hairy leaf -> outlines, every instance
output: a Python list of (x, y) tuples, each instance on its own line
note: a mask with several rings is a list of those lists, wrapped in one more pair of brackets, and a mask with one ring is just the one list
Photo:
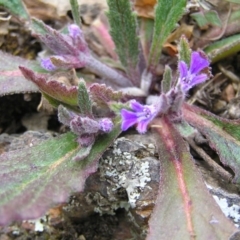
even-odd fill
[(68, 31), (64, 32), (64, 31), (60, 32), (48, 26), (43, 22), (37, 19), (33, 19), (32, 28), (35, 36), (43, 43), (52, 51), (58, 56), (55, 57), (61, 59), (64, 61), (68, 62), (68, 66), (76, 68), (85, 66), (89, 56), (90, 56), (88, 47), (86, 43), (81, 29), (75, 25), (69, 25)]
[(46, 35), (48, 33), (48, 29), (46, 27), (45, 29), (45, 24), (41, 21), (35, 18), (32, 18), (31, 24), (31, 28), (34, 33), (40, 35)]
[(165, 67), (164, 75), (163, 73), (163, 78), (161, 84), (161, 93), (166, 93), (170, 90), (172, 83), (172, 72), (171, 68), (167, 65)]
[(25, 7), (22, 0), (0, 0), (0, 5), (6, 8), (11, 12), (17, 16), (25, 20), (29, 20), (30, 18), (26, 8)]
[(172, 239), (170, 240), (187, 239), (191, 240), (194, 239), (229, 239), (232, 234), (238, 230), (235, 227), (223, 214), (217, 205), (215, 201), (208, 192), (199, 173), (195, 166), (185, 142), (168, 119), (164, 118), (160, 119), (156, 119), (153, 124), (161, 127), (154, 129), (158, 150), (161, 162), (160, 173), (160, 182), (158, 194), (154, 209), (149, 222), (149, 233), (147, 239), (151, 240)]
[(73, 164), (72, 158), (77, 151), (78, 145), (75, 141), (76, 136), (70, 133), (64, 135), (59, 138), (47, 140), (38, 146), (33, 147), (6, 153), (0, 156), (0, 176), (1, 180), (0, 185), (0, 216), (1, 214), (0, 224), (7, 224), (15, 220), (20, 220), (40, 217), (53, 203), (59, 203), (67, 200), (70, 191), (79, 191), (83, 189), (84, 179), (83, 173), (81, 170), (84, 166), (77, 166)]
[(81, 22), (80, 11), (80, 7), (77, 0), (70, 0), (71, 8), (74, 21), (80, 28), (81, 26)]
[(19, 69), (19, 65), (26, 66), (30, 68), (34, 68), (36, 69), (38, 65), (37, 62), (24, 59), (20, 57), (13, 56), (4, 52), (0, 51), (0, 95), (4, 95), (16, 93), (34, 92), (38, 92), (39, 90), (37, 86), (33, 83), (26, 80)]
[(211, 61), (211, 63), (214, 63), (226, 58), (227, 57), (232, 55), (236, 53), (240, 50), (240, 34), (236, 34), (227, 38), (225, 38), (219, 41), (217, 41), (213, 43), (204, 49)]
[(61, 55), (74, 55), (76, 54), (76, 50), (70, 43), (70, 38), (67, 37), (67, 35), (63, 34), (56, 30), (48, 26), (41, 21), (37, 19), (33, 19), (33, 23), (34, 29), (33, 27), (34, 35), (42, 42), (50, 49), (56, 54)]
[(71, 121), (76, 115), (75, 113), (68, 110), (68, 109), (61, 105), (59, 105), (58, 108), (58, 120), (65, 125), (70, 127), (70, 123)]
[[(69, 25), (67, 33), (63, 32), (57, 31), (46, 25), (41, 21), (35, 19), (33, 23), (33, 28), (35, 32), (35, 36), (57, 55), (50, 58), (50, 60), (55, 66), (55, 63), (58, 63), (60, 67), (69, 68), (78, 68), (85, 67), (96, 74), (109, 80), (115, 85), (123, 87), (130, 86), (132, 85), (131, 81), (127, 78), (113, 69), (102, 63), (102, 62), (91, 56), (89, 49), (84, 37), (82, 30), (74, 25)], [(45, 59), (48, 64), (49, 59)], [(54, 63), (52, 61), (56, 61)]]
[(108, 106), (109, 103), (113, 101), (118, 101), (123, 97), (123, 93), (120, 91), (114, 91), (112, 88), (108, 87), (104, 84), (99, 84), (95, 83), (90, 86), (89, 90), (91, 98), (98, 106)]
[(86, 87), (86, 85), (83, 79), (81, 79), (79, 84), (78, 91), (78, 105), (80, 109), (80, 113), (84, 114), (82, 115), (92, 116), (92, 104), (88, 91)]
[(139, 40), (137, 36), (137, 29), (136, 14), (132, 13), (130, 1), (122, 0), (107, 0), (109, 8), (108, 17), (111, 28), (110, 33), (113, 39), (116, 46), (116, 50), (121, 62), (125, 68), (128, 74), (130, 79), (136, 84), (134, 85), (139, 85), (139, 75), (136, 68), (137, 67), (139, 50), (138, 48)]
[(181, 36), (179, 47), (178, 46), (179, 53), (179, 57), (180, 55), (179, 60), (182, 61), (183, 61), (189, 65), (187, 66), (190, 66), (191, 56), (191, 52), (192, 52), (188, 42), (186, 38), (183, 36), (182, 38)]
[(158, 3), (155, 9), (155, 21), (153, 39), (152, 43), (149, 57), (148, 62), (148, 68), (155, 72), (155, 69), (159, 61), (163, 45), (169, 35), (174, 29), (176, 26), (176, 24), (180, 19), (184, 13), (186, 5), (186, 0), (158, 0)]
[(48, 95), (52, 98), (57, 100), (60, 102), (73, 106), (77, 106), (78, 96), (77, 98), (78, 92), (77, 87), (75, 86), (68, 87), (56, 79), (54, 79), (47, 74), (41, 74), (35, 73), (29, 69), (24, 67), (19, 67), (25, 77), (26, 78), (31, 81), (35, 83), (43, 93)]
[(181, 122), (177, 123), (174, 124), (174, 125), (180, 134), (183, 138), (187, 138), (193, 136), (194, 136), (195, 132), (196, 134), (196, 129), (195, 129), (186, 122), (187, 121), (182, 120)]
[(240, 121), (234, 121), (223, 119), (199, 108), (191, 106), (185, 105), (183, 109), (184, 119), (190, 124), (199, 130), (209, 141), (211, 147), (216, 150), (219, 155), (221, 162), (225, 165), (230, 167), (235, 173), (234, 182), (240, 183), (240, 131)]
[(81, 151), (79, 146), (76, 142), (76, 135), (69, 133), (65, 134), (60, 137), (47, 140), (39, 145), (33, 147), (5, 153), (0, 156), (0, 220), (0, 224), (4, 225), (16, 220), (34, 219), (43, 215), (53, 204), (66, 202), (71, 193), (75, 192), (79, 192), (83, 190), (85, 181), (89, 175), (97, 170), (98, 160), (106, 149), (121, 132), (119, 119), (116, 122), (115, 127), (111, 133), (102, 135), (94, 144), (88, 157), (80, 161), (74, 161), (75, 157), (80, 160)]

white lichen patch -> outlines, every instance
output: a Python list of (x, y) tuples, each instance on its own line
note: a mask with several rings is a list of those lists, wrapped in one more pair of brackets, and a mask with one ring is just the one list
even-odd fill
[(42, 217), (37, 219), (24, 221), (30, 223), (34, 225), (34, 231), (37, 232), (42, 232), (44, 231), (44, 227), (47, 221), (47, 220), (46, 216)]
[[(120, 188), (124, 188), (126, 190), (129, 204), (130, 204), (132, 208), (136, 206), (136, 202), (139, 198), (142, 191), (148, 182), (152, 181), (151, 180), (149, 169), (148, 155), (147, 157), (145, 152), (149, 152), (149, 157), (154, 151), (154, 145), (152, 145), (150, 150), (143, 145), (137, 144), (132, 142), (125, 138), (120, 138), (115, 141), (113, 146), (112, 155), (105, 158), (101, 160), (100, 165), (100, 169), (101, 177), (107, 180), (110, 184), (108, 191), (109, 195), (114, 195), (114, 192), (118, 191)], [(138, 158), (135, 153), (138, 152), (141, 156), (141, 150), (145, 151), (144, 152), (144, 158)], [(130, 151), (126, 151), (129, 147)]]
[(42, 232), (44, 231), (44, 227), (43, 220), (42, 219), (39, 219), (35, 220), (35, 231)]
[(217, 203), (218, 204), (225, 215), (227, 217), (232, 219), (237, 227), (239, 227), (240, 219), (240, 206), (239, 206), (235, 204), (229, 204), (226, 198), (222, 198), (216, 195), (213, 195), (213, 197)]
[(210, 185), (205, 182), (206, 185), (216, 202), (219, 206), (226, 217), (230, 218), (239, 229), (240, 226), (240, 198), (236, 194), (232, 194), (227, 192), (220, 188), (214, 188)]

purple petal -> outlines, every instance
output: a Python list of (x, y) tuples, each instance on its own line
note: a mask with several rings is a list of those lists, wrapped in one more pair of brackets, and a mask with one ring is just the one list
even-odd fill
[(184, 61), (180, 61), (178, 65), (178, 67), (180, 74), (180, 78), (183, 79), (187, 77), (188, 73), (188, 66), (187, 65)]
[(142, 112), (144, 108), (144, 105), (141, 104), (135, 100), (132, 100), (130, 103), (132, 109), (136, 112)]
[(124, 109), (121, 110), (122, 122), (121, 128), (124, 132), (125, 131), (130, 127), (137, 123), (138, 119), (136, 115), (137, 114)]
[(111, 119), (107, 118), (104, 118), (99, 120), (100, 130), (104, 132), (108, 133), (112, 130), (113, 126), (113, 121), (112, 123)]
[(182, 83), (181, 86), (182, 87), (182, 91), (186, 93), (188, 90), (192, 88), (192, 86), (188, 85), (190, 84)]
[(41, 66), (45, 69), (49, 71), (53, 71), (56, 70), (56, 67), (52, 62), (50, 58), (44, 58), (46, 59), (41, 59)]
[(80, 29), (78, 25), (74, 24), (72, 24), (68, 26), (68, 28), (69, 34), (73, 41), (73, 43), (78, 50), (79, 52), (88, 54), (89, 52), (88, 46), (84, 38), (82, 30)]
[(78, 25), (74, 24), (72, 24), (68, 26), (69, 35), (73, 38), (75, 39), (79, 36), (81, 35), (81, 31)]
[(191, 74), (195, 74), (195, 75), (197, 74), (205, 68), (210, 66), (208, 65), (210, 64), (208, 60), (207, 60), (205, 56), (199, 52), (192, 52), (191, 57), (190, 72)]
[(124, 120), (127, 119), (129, 119), (133, 121), (137, 120), (138, 117), (136, 113), (131, 111), (125, 110), (127, 109), (122, 109), (121, 111), (121, 115)]
[(136, 128), (138, 132), (142, 134), (145, 133), (146, 133), (148, 124), (150, 121), (142, 121), (137, 124), (137, 128)]
[(137, 123), (137, 121), (133, 122), (129, 120), (125, 120), (125, 122), (123, 119), (121, 126), (122, 131), (126, 131), (127, 129), (131, 127)]
[(190, 88), (191, 88), (196, 85), (201, 83), (207, 80), (208, 78), (207, 74), (200, 74), (196, 76), (192, 79), (190, 86)]

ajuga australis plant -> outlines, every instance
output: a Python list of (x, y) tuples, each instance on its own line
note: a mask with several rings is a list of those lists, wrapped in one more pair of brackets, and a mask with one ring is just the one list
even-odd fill
[[(85, 182), (88, 176), (97, 170), (99, 159), (104, 152), (122, 132), (134, 126), (140, 134), (151, 133), (156, 140), (160, 164), (160, 184), (153, 211), (150, 218), (147, 239), (151, 240), (164, 239), (228, 239), (238, 231), (233, 224), (225, 217), (212, 198), (195, 166), (188, 144), (198, 136), (203, 137), (210, 147), (217, 152), (221, 163), (233, 170), (234, 174), (233, 183), (240, 184), (240, 145), (239, 122), (220, 118), (204, 110), (187, 104), (185, 100), (191, 88), (208, 80), (211, 76), (210, 61), (202, 50), (192, 51), (183, 35), (178, 44), (178, 64), (176, 73), (167, 65), (157, 92), (152, 90), (152, 86), (159, 81), (156, 72), (163, 45), (169, 35), (175, 28), (176, 24), (185, 13), (187, 0), (160, 0), (156, 3), (154, 26), (151, 39), (143, 38), (148, 42), (140, 41), (138, 24), (142, 23), (132, 11), (131, 0), (108, 0), (109, 9), (107, 14), (111, 28), (110, 33), (114, 43), (123, 71), (119, 71), (104, 64), (91, 53), (80, 26), (77, 1), (71, 1), (75, 23), (69, 25), (61, 31), (57, 31), (36, 19), (30, 19), (20, 0), (15, 2), (21, 10), (18, 14), (29, 21), (33, 35), (49, 49), (50, 54), (39, 61), (27, 61), (1, 52), (1, 69), (0, 94), (40, 91), (53, 107), (57, 108), (59, 121), (69, 127), (70, 131), (56, 138), (50, 139), (30, 148), (4, 153), (0, 156), (0, 225), (7, 225), (13, 221), (37, 218), (41, 216), (54, 204), (66, 202), (71, 193), (83, 191)], [(69, 86), (57, 81), (56, 73), (85, 67), (100, 77), (102, 82), (89, 83), (83, 79), (77, 79), (78, 84)], [(15, 75), (10, 78), (6, 71), (15, 71)], [(15, 7), (6, 4), (10, 11)], [(144, 51), (149, 44), (149, 51)]]

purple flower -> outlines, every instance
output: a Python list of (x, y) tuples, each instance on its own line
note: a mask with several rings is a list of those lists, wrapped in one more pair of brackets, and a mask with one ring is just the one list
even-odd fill
[(209, 75), (206, 70), (203, 74), (204, 70), (208, 69), (210, 64), (206, 56), (201, 52), (195, 52), (197, 51), (193, 52), (192, 51), (191, 57), (190, 68), (184, 61), (180, 61), (178, 66), (180, 74), (180, 84), (182, 88), (183, 92), (186, 92), (194, 86), (203, 82), (207, 80), (209, 76)]
[(136, 128), (139, 133), (144, 133), (147, 131), (147, 127), (148, 125), (154, 118), (157, 114), (158, 113), (157, 108), (153, 105), (143, 105), (134, 100), (133, 99), (130, 103), (130, 105), (133, 111), (129, 111), (125, 109), (123, 109), (121, 110), (122, 122), (121, 128), (124, 132), (125, 131), (130, 127), (136, 124), (137, 124), (137, 128)]
[(41, 66), (45, 69), (49, 71), (53, 71), (56, 70), (56, 66), (54, 65), (50, 59), (51, 58), (44, 58), (46, 59), (41, 59)]
[(85, 40), (81, 29), (75, 24), (68, 25), (68, 34), (63, 34), (56, 31), (50, 28), (48, 28), (49, 33), (48, 37), (40, 37), (41, 41), (45, 43), (48, 47), (55, 55), (51, 56), (47, 58), (41, 59), (41, 66), (45, 69), (49, 71), (53, 71), (59, 68), (67, 69), (72, 68), (81, 68), (86, 66), (86, 62), (90, 55), (89, 49)]
[(108, 133), (112, 131), (114, 125), (111, 119), (109, 118), (103, 118), (85, 117), (69, 110), (61, 105), (58, 108), (58, 117), (59, 121), (66, 125), (70, 127), (71, 131), (77, 135), (79, 135), (78, 136), (77, 140), (80, 145), (84, 147), (87, 147), (93, 144), (97, 136), (100, 134)]
[(103, 118), (98, 121), (99, 125), (99, 129), (105, 133), (107, 133), (111, 132), (111, 131), (113, 128), (113, 121), (112, 123), (111, 119), (107, 118)]
[(81, 37), (81, 32), (82, 34), (81, 30), (78, 25), (74, 24), (72, 24), (68, 26), (68, 31), (70, 36), (74, 39), (77, 39), (80, 35)]

